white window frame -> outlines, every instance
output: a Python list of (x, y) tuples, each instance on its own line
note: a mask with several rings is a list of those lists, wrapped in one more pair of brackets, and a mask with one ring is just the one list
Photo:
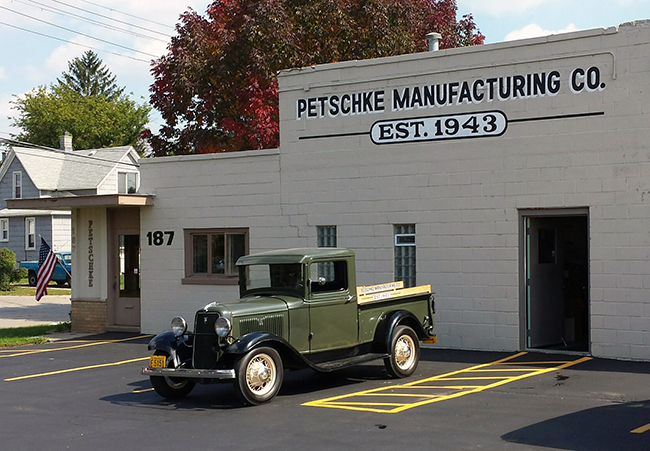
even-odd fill
[(0, 218), (0, 242), (8, 242), (9, 240), (9, 219), (7, 218)]
[[(138, 187), (139, 181), (139, 172), (121, 171), (117, 173), (117, 188), (118, 194), (133, 194), (137, 193), (139, 186)], [(129, 176), (135, 176), (135, 186), (133, 192), (128, 192), (128, 186)]]
[(14, 200), (15, 199), (21, 199), (22, 197), (22, 172), (20, 171), (16, 171), (14, 172), (13, 173), (13, 191), (12, 191)]
[[(36, 224), (35, 217), (25, 217), (25, 250), (36, 250)], [(33, 236), (33, 244), (30, 248), (30, 239), (29, 241), (30, 236)], [(30, 231), (30, 223), (32, 226)]]

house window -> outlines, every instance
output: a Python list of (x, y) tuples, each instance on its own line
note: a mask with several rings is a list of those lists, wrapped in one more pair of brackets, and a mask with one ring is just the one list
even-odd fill
[(7, 218), (2, 218), (4, 219), (0, 219), (0, 241), (3, 242), (8, 242), (9, 240), (9, 219)]
[(336, 226), (317, 226), (317, 247), (337, 247), (337, 230)]
[(133, 194), (137, 192), (138, 173), (134, 172), (118, 172), (118, 194)]
[(412, 287), (416, 286), (416, 245), (415, 224), (394, 225), (394, 252), (395, 274), (395, 281), (403, 281), (405, 287)]
[(25, 218), (25, 246), (26, 250), (35, 250), (36, 247), (35, 242), (35, 218)]
[(186, 229), (184, 233), (185, 253), (185, 277), (182, 283), (189, 284), (236, 284), (238, 279), (238, 271), (236, 264), (238, 258), (248, 253), (248, 229)]
[(13, 172), (13, 198), (16, 199), (21, 199), (22, 197), (22, 172)]

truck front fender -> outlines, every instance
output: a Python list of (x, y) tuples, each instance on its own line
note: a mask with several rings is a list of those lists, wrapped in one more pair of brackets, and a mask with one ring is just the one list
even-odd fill
[(193, 335), (187, 335), (181, 338), (177, 338), (172, 331), (166, 331), (159, 334), (150, 340), (147, 348), (151, 351), (159, 350), (165, 352), (174, 358), (178, 364), (191, 359), (193, 338)]
[(239, 356), (247, 353), (253, 349), (260, 346), (266, 346), (274, 348), (280, 355), (286, 368), (296, 367), (301, 368), (311, 366), (307, 360), (288, 342), (278, 335), (266, 332), (253, 332), (243, 336), (226, 348), (225, 353), (235, 356)]
[(384, 319), (378, 324), (375, 334), (374, 343), (380, 352), (387, 352), (390, 348), (390, 342), (393, 330), (398, 326), (403, 325), (411, 327), (421, 340), (429, 337), (429, 336), (419, 320), (411, 312), (403, 310), (399, 310), (386, 314)]

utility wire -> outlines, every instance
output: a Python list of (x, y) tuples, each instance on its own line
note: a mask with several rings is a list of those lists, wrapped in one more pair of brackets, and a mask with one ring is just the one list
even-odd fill
[(49, 22), (11, 9), (0, 5), (0, 9), (1, 9), (20, 15), (39, 22), (43, 23), (83, 36), (111, 45), (148, 56), (154, 58), (158, 58), (158, 56), (127, 47), (120, 44), (115, 43), (83, 33)]
[[(169, 41), (138, 33), (122, 28), (113, 25), (109, 25), (96, 20), (63, 10), (59, 8), (51, 7), (43, 3), (33, 0), (28, 0), (28, 1), (37, 5), (41, 6), (43, 10), (56, 14), (74, 17), (83, 21), (86, 21), (107, 29), (120, 32), (138, 37), (157, 41), (165, 43)], [(13, 2), (24, 4), (28, 6), (34, 6), (20, 0), (13, 0)]]
[(12, 28), (31, 33), (66, 43), (97, 51), (106, 53), (133, 60), (146, 63), (150, 63), (151, 61), (107, 50), (98, 49), (88, 45), (82, 44), (69, 40), (49, 35), (32, 30), (24, 28), (10, 24), (0, 21), (0, 25), (4, 25)]
[(70, 8), (86, 12), (106, 19), (127, 25), (143, 30), (147, 31), (164, 36), (165, 37), (170, 37), (167, 34), (160, 32), (147, 28), (138, 26), (131, 23), (100, 14), (81, 8), (69, 4), (58, 0), (50, 0), (56, 3), (64, 5)]
[(86, 0), (79, 0), (85, 3), (98, 7), (103, 8), (112, 12), (116, 12), (123, 15), (141, 20), (147, 22), (161, 26), (169, 29), (174, 30), (174, 27), (169, 25), (158, 22), (145, 18), (114, 9), (106, 6)]

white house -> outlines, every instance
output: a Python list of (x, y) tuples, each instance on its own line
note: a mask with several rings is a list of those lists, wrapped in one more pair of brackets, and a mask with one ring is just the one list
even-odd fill
[[(54, 149), (6, 140), (9, 145), (9, 150), (0, 168), (0, 247), (6, 247), (14, 252), (18, 261), (37, 260), (40, 243), (39, 236), (43, 237), (56, 252), (70, 252), (72, 248), (71, 233), (71, 214), (69, 209), (50, 209), (47, 202), (60, 197), (136, 192), (139, 185), (139, 169), (137, 153), (131, 146), (73, 151), (70, 146), (71, 136), (67, 135), (68, 148)], [(6, 200), (28, 199), (48, 199), (40, 209), (8, 209)]]

